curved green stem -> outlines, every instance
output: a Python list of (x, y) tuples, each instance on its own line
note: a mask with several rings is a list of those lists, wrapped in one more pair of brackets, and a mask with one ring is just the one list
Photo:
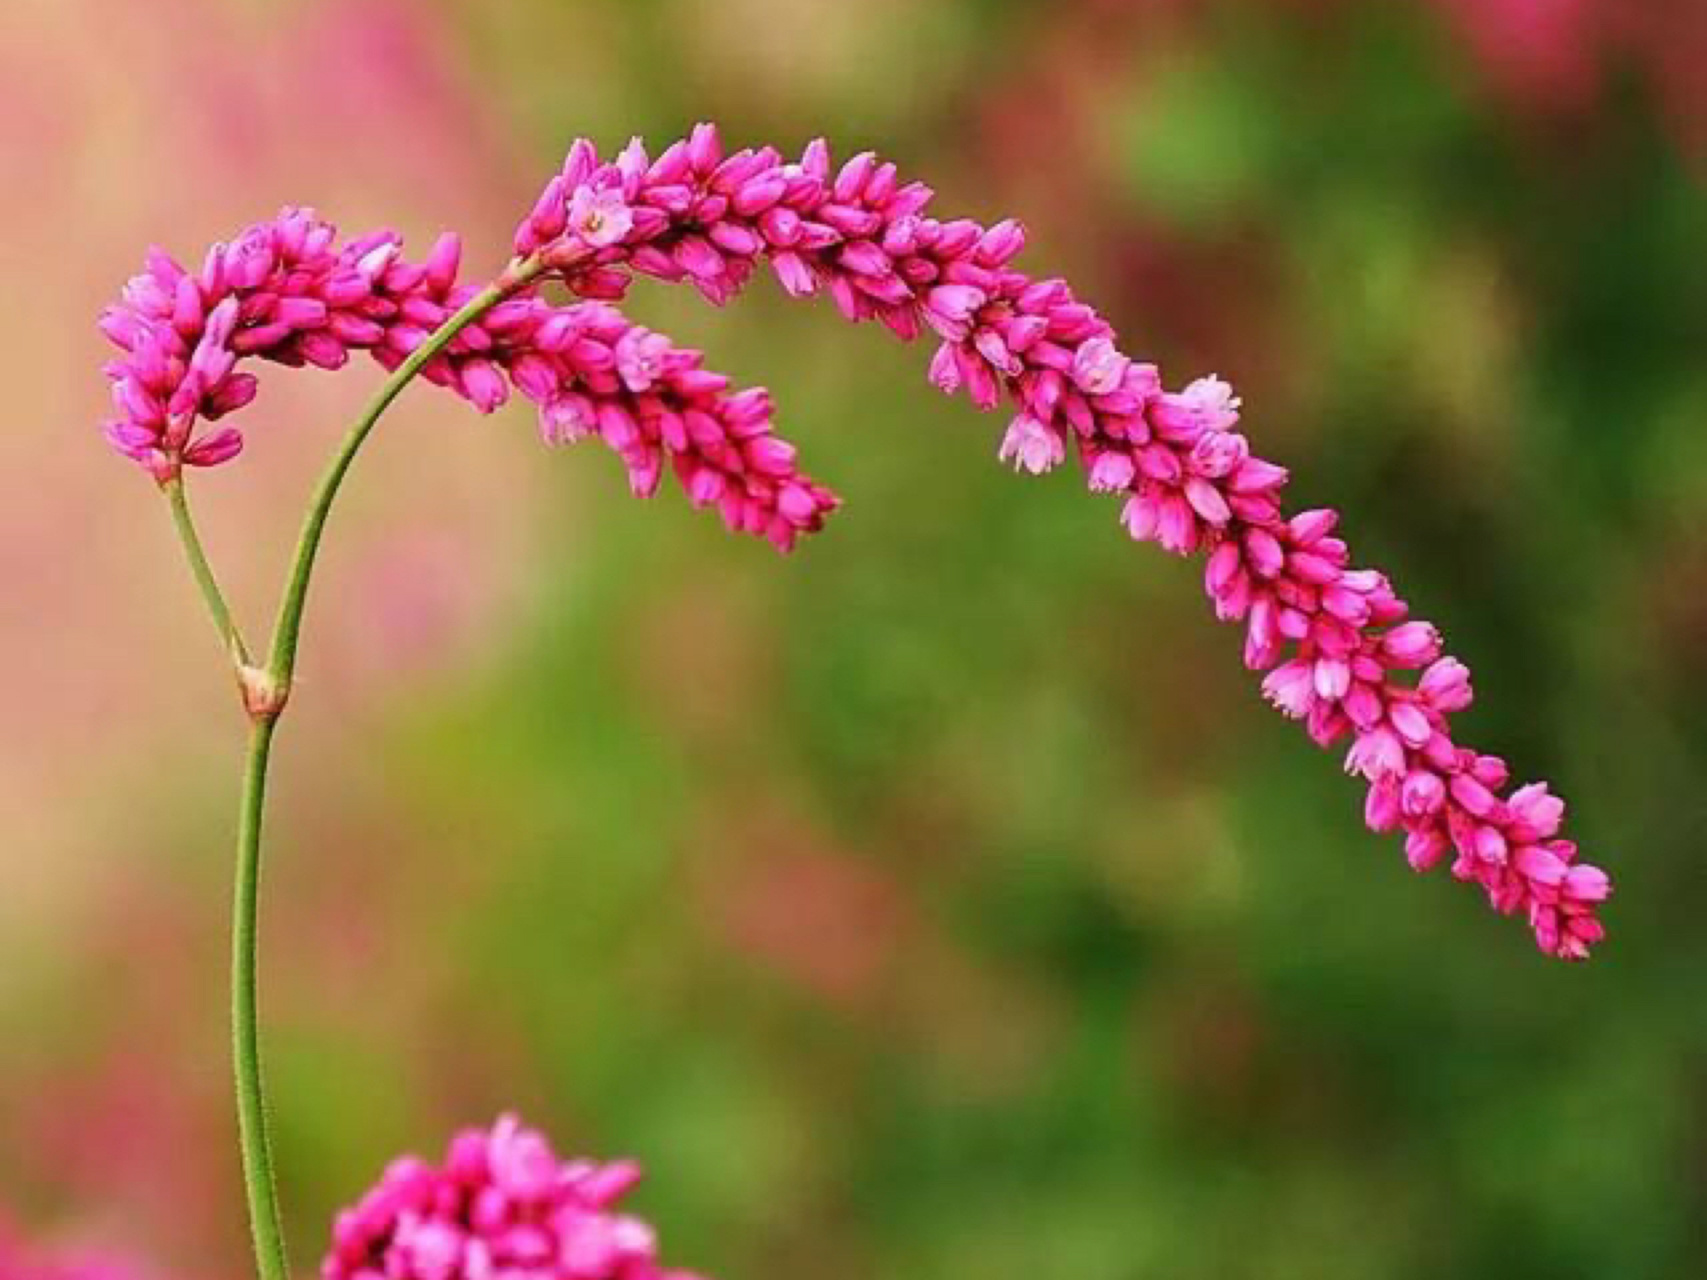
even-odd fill
[(315, 491), (297, 543), (292, 569), (275, 627), (267, 668), (282, 696), (287, 695), (294, 670), (307, 594), (328, 514), (351, 465), (382, 414), (428, 361), (445, 348), (456, 335), (503, 299), (527, 284), (544, 269), (534, 258), (513, 263), (500, 278), (472, 298), (436, 330), (389, 376), (342, 442)]
[(239, 667), (249, 665), (248, 651), (224, 597), (204, 548), (189, 508), (186, 492), (180, 475), (161, 483), (161, 489), (167, 499), (176, 529), (192, 571), (207, 607), (228, 653)]
[(309, 583), (329, 512), (352, 463), (382, 414), (413, 378), (467, 326), (539, 275), (544, 266), (532, 258), (513, 262), (503, 275), (453, 314), (392, 372), (340, 445), (314, 492), (299, 540), (265, 667), (252, 665), (201, 548), (178, 480), (165, 486), (197, 580), (236, 661), (245, 704), (252, 723), (240, 808), (232, 929), (232, 1025), (241, 1158), (259, 1280), (288, 1280), (289, 1272), (277, 1196), (259, 1039), (258, 996), (258, 908), (264, 810), (269, 761), (276, 724), (286, 705), (294, 671)]
[(259, 1041), (257, 962), (258, 906), (263, 816), (269, 759), (276, 717), (263, 715), (253, 719), (242, 788), (233, 905), (231, 994), (233, 1046), (241, 1157), (258, 1272), (261, 1280), (288, 1280), (289, 1271), (278, 1203)]

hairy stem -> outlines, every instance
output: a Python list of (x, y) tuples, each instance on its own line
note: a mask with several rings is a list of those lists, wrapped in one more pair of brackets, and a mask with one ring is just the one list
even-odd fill
[(180, 475), (162, 482), (161, 487), (170, 508), (175, 526), (191, 569), (213, 621), (229, 655), (238, 666), (246, 667), (250, 661), (247, 648), (224, 597), (202, 543), (188, 505), (187, 495)]
[(330, 509), (355, 458), (381, 416), (412, 379), (468, 325), (535, 278), (543, 268), (534, 258), (513, 262), (498, 280), (477, 294), (428, 337), (387, 379), (340, 445), (314, 492), (299, 540), (265, 668), (253, 666), (227, 610), (194, 531), (179, 481), (165, 486), (197, 580), (237, 662), (244, 702), (252, 723), (240, 810), (232, 930), (232, 1024), (241, 1158), (259, 1280), (290, 1280), (277, 1196), (259, 1039), (258, 1000), (258, 909), (265, 793), (273, 736), (290, 691), (310, 579)]

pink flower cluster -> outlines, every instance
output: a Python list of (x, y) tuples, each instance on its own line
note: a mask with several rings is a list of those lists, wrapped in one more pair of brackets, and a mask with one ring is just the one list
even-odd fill
[[(286, 209), (273, 221), (250, 227), (234, 240), (211, 247), (199, 271), (188, 271), (159, 249), (150, 249), (144, 270), (126, 284), (120, 302), (103, 311), (99, 327), (125, 354), (105, 367), (119, 416), (105, 427), (111, 443), (162, 480), (177, 474), (180, 465), (213, 466), (237, 455), (243, 439), (235, 427), (202, 429), (253, 400), (258, 386), (253, 374), (237, 370), (241, 358), (255, 356), (291, 366), (342, 367), (353, 349), (367, 349), (383, 362), (394, 366), (473, 289), (453, 289), (460, 245), (455, 235), (445, 235), (422, 266), (400, 260), (400, 237), (384, 231), (338, 246), (335, 229), (304, 209)], [(477, 336), (431, 372), (436, 381), (452, 384), (477, 404), (498, 380)]]
[[(453, 233), (441, 237), (423, 264), (403, 259), (400, 236), (386, 230), (338, 245), (335, 228), (303, 209), (289, 209), (212, 250), (193, 274), (156, 248), (99, 325), (124, 354), (106, 366), (118, 417), (105, 426), (109, 441), (160, 480), (232, 459), (243, 446), (235, 426), (207, 427), (254, 399), (257, 378), (237, 366), (251, 356), (290, 366), (341, 367), (355, 349), (393, 369), (478, 290), (455, 282), (461, 244)], [(485, 413), (505, 403), (512, 385), (539, 403), (546, 439), (564, 443), (595, 432), (624, 459), (636, 493), (652, 494), (661, 478), (666, 450), (692, 502), (717, 506), (731, 528), (761, 534), (786, 549), (801, 531), (816, 530), (836, 504), (833, 494), (795, 471), (793, 446), (770, 434), (771, 400), (764, 390), (731, 391), (729, 379), (704, 368), (700, 355), (631, 323), (608, 305), (589, 302), (557, 308), (529, 291), (520, 291), (464, 330), (422, 369), (422, 376), (461, 395)], [(576, 280), (583, 295), (613, 287), (595, 269)]]
[(467, 1129), (452, 1140), (442, 1167), (407, 1157), (392, 1163), (378, 1184), (334, 1221), (332, 1249), (322, 1265), (323, 1280), (698, 1280), (694, 1273), (664, 1268), (657, 1262), (655, 1233), (647, 1224), (612, 1207), (641, 1177), (632, 1162), (559, 1161), (544, 1137), (505, 1115), (489, 1130)]
[[(1469, 674), (1375, 569), (1355, 566), (1332, 511), (1285, 512), (1286, 469), (1252, 454), (1230, 386), (1213, 376), (1167, 392), (1155, 367), (1122, 354), (1110, 326), (1059, 279), (1035, 280), (1011, 265), (1026, 241), (1020, 224), (929, 217), (933, 191), (865, 152), (835, 167), (821, 139), (792, 162), (770, 147), (725, 153), (714, 128), (703, 124), (653, 158), (637, 139), (608, 163), (580, 139), (515, 234), (517, 262), (539, 265), (588, 302), (558, 309), (526, 291), (496, 307), (424, 370), (488, 411), (506, 398), (506, 379), (537, 405), (548, 440), (598, 435), (622, 456), (637, 494), (655, 491), (667, 460), (694, 503), (717, 506), (730, 527), (763, 535), (785, 549), (835, 508), (834, 495), (796, 472), (793, 448), (770, 432), (771, 402), (762, 389), (730, 393), (725, 379), (701, 369), (699, 355), (629, 322), (615, 309), (633, 272), (691, 284), (717, 305), (735, 297), (762, 258), (792, 296), (826, 292), (848, 320), (877, 320), (905, 340), (936, 334), (929, 380), (989, 411), (1006, 399), (1017, 409), (997, 452), (1016, 469), (1038, 475), (1077, 453), (1092, 491), (1125, 494), (1122, 520), (1133, 538), (1207, 557), (1206, 587), (1219, 618), (1244, 625), (1246, 665), (1265, 674), (1263, 693), (1325, 748), (1348, 742), (1347, 770), (1368, 782), (1367, 823), (1378, 831), (1403, 830), (1411, 866), (1423, 871), (1449, 858), (1453, 876), (1480, 885), (1498, 911), (1525, 913), (1542, 950), (1581, 959), (1603, 935), (1595, 910), (1610, 894), (1609, 878), (1559, 835), (1564, 805), (1540, 783), (1509, 790), (1505, 762), (1454, 742), (1448, 718), (1471, 702)], [(110, 368), (121, 417), (108, 434), (159, 477), (231, 456), (238, 440), (230, 428), (197, 437), (192, 427), (248, 400), (254, 384), (231, 369), (238, 354), (331, 365), (359, 345), (393, 366), (473, 290), (453, 285), (455, 242), (447, 237), (422, 267), (403, 262), (389, 233), (334, 249), (331, 228), (293, 210), (214, 253), (194, 278), (157, 253), (102, 324), (128, 355)]]
[(724, 153), (713, 128), (702, 125), (652, 159), (637, 139), (609, 164), (580, 140), (516, 236), (516, 251), (560, 263), (571, 289), (585, 276), (603, 291), (621, 266), (665, 280), (690, 282), (716, 304), (735, 295), (762, 256), (791, 295), (826, 291), (848, 320), (878, 320), (905, 340), (931, 329), (941, 340), (930, 366), (931, 382), (989, 411), (1005, 397), (1018, 409), (998, 449), (1000, 458), (1033, 475), (1049, 470), (1075, 449), (1093, 490), (1126, 494), (1122, 518), (1130, 534), (1175, 553), (1207, 553), (1207, 588), (1219, 618), (1244, 624), (1246, 665), (1266, 673), (1264, 695), (1325, 747), (1349, 740), (1346, 768), (1370, 784), (1365, 818), (1376, 831), (1403, 829), (1411, 866), (1426, 870), (1450, 856), (1454, 876), (1481, 885), (1498, 911), (1525, 911), (1540, 947), (1557, 956), (1581, 959), (1604, 932), (1594, 910), (1610, 893), (1609, 878), (1559, 835), (1565, 806), (1539, 782), (1510, 791), (1505, 762), (1453, 742), (1448, 717), (1470, 703), (1469, 672), (1443, 651), (1436, 628), (1415, 619), (1379, 570), (1354, 567), (1332, 511), (1283, 512), (1286, 469), (1253, 455), (1238, 425), (1240, 403), (1226, 383), (1211, 377), (1167, 393), (1155, 368), (1120, 353), (1110, 326), (1058, 279), (1035, 280), (1010, 265), (1025, 242), (1020, 225), (927, 217), (932, 191), (865, 152), (834, 168), (826, 144), (816, 140), (792, 163), (770, 148)]

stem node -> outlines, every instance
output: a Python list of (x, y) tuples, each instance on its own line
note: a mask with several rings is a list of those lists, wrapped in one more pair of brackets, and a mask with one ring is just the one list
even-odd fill
[(244, 707), (252, 721), (275, 721), (288, 703), (291, 687), (290, 682), (279, 677), (268, 668), (239, 662), (237, 666), (238, 683)]

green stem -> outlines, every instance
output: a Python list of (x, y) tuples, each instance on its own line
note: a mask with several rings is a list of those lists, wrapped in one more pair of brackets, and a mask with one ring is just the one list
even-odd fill
[(224, 597), (203, 546), (189, 508), (186, 493), (181, 476), (175, 476), (160, 485), (168, 501), (176, 529), (202, 596), (229, 655), (240, 667), (249, 665), (249, 653)]
[(308, 588), (329, 511), (355, 458), (382, 414), (427, 362), (484, 313), (541, 274), (544, 266), (532, 258), (513, 262), (503, 275), (453, 314), (392, 372), (341, 444), (315, 490), (297, 546), (265, 668), (252, 666), (200, 547), (178, 481), (165, 485), (193, 568), (216, 621), (239, 664), (240, 683), (252, 724), (240, 811), (232, 934), (232, 1023), (241, 1158), (259, 1280), (288, 1280), (288, 1266), (277, 1198), (259, 1041), (257, 963), (258, 906), (265, 793), (275, 726), (287, 703), (294, 670)]
[(488, 310), (538, 276), (544, 267), (533, 258), (514, 262), (499, 279), (472, 298), (437, 329), (390, 375), (346, 436), (315, 490), (297, 545), (293, 565), (274, 630), (268, 668), (282, 695), (287, 695), (294, 672), (307, 593), (328, 514), (351, 465), (382, 414), (428, 361), (446, 347), (454, 337)]
[(289, 1272), (277, 1198), (259, 1041), (257, 965), (258, 904), (264, 804), (275, 717), (263, 715), (253, 720), (247, 755), (240, 810), (232, 928), (232, 1026), (240, 1149), (259, 1280), (288, 1280)]

